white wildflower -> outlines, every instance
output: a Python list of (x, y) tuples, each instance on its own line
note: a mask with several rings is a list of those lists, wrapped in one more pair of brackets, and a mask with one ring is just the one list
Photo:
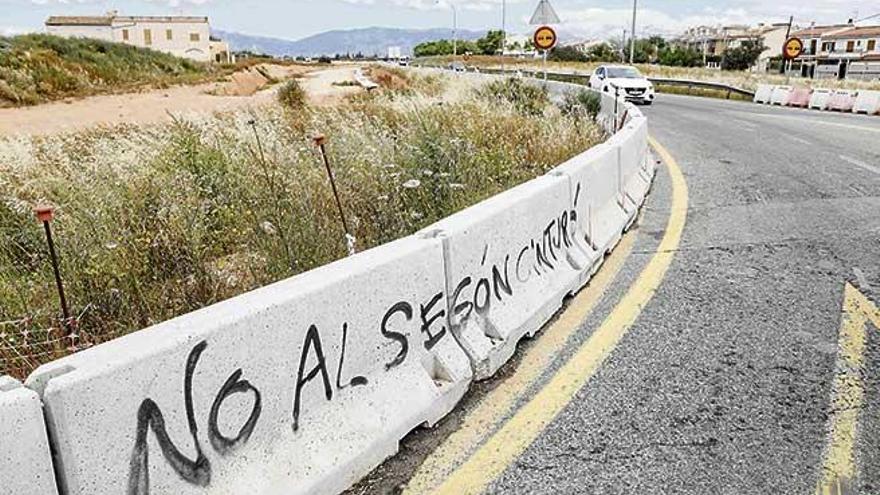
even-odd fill
[(267, 235), (272, 235), (276, 234), (277, 230), (273, 224), (268, 221), (265, 221), (261, 222), (260, 227)]
[(450, 183), (449, 185), (450, 189), (461, 190), (465, 188), (464, 184), (458, 183)]
[(403, 183), (402, 185), (404, 188), (413, 189), (417, 188), (421, 185), (421, 181), (417, 179), (410, 179)]

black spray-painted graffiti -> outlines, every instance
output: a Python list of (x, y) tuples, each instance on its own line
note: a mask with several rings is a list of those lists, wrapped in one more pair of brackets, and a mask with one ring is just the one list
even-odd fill
[[(550, 221), (537, 237), (504, 256), (502, 261), (487, 268), (487, 275), (482, 277), (465, 276), (458, 282), (449, 296), (443, 291), (435, 292), (428, 300), (415, 303), (400, 301), (392, 305), (381, 318), (377, 329), (397, 350), (384, 364), (384, 370), (389, 371), (403, 364), (409, 355), (410, 342), (402, 326), (415, 320), (422, 337), (421, 345), (430, 352), (448, 333), (446, 321), (454, 331), (474, 316), (486, 318), (494, 299), (499, 302), (514, 296), (518, 286), (550, 273), (565, 263), (566, 253), (573, 245), (577, 219), (575, 209), (564, 211)], [(174, 471), (186, 482), (198, 486), (209, 486), (211, 479), (211, 463), (203, 453), (193, 406), (192, 379), (200, 357), (208, 346), (204, 340), (191, 350), (186, 363), (183, 395), (188, 427), (195, 452), (195, 459), (190, 459), (177, 448), (168, 436), (162, 412), (152, 399), (143, 399), (137, 415), (136, 442), (130, 459), (128, 495), (145, 495), (149, 493), (149, 463), (147, 437), (149, 430), (153, 431), (165, 459)], [(257, 425), (262, 409), (262, 395), (256, 387), (242, 378), (242, 370), (238, 369), (231, 374), (215, 396), (207, 421), (207, 434), (211, 447), (222, 456), (232, 453), (247, 442)], [(320, 331), (313, 323), (306, 331), (298, 362), (292, 407), (292, 430), (299, 431), (302, 410), (302, 395), (311, 382), (319, 380), (326, 401), (333, 401), (334, 391), (367, 385), (369, 380), (364, 376), (355, 374), (349, 380), (342, 380), (349, 329), (348, 323), (343, 323), (340, 353), (336, 368), (334, 388)], [(253, 393), (254, 402), (248, 418), (234, 437), (227, 437), (220, 432), (218, 425), (219, 410), (226, 399), (237, 393)], [(483, 251), (480, 267), (485, 267), (488, 251), (488, 244)]]
[[(207, 343), (203, 340), (191, 350), (187, 360), (184, 378), (184, 403), (188, 426), (196, 455), (194, 460), (186, 457), (173, 443), (167, 433), (163, 415), (157, 404), (151, 399), (144, 399), (138, 410), (135, 445), (131, 456), (129, 468), (128, 495), (145, 495), (150, 492), (149, 471), (149, 451), (147, 443), (148, 430), (152, 429), (165, 459), (176, 473), (188, 483), (199, 486), (206, 486), (210, 484), (212, 470), (210, 462), (204, 454), (198, 436), (198, 429), (193, 407), (192, 378), (201, 355), (207, 347)], [(208, 418), (208, 438), (214, 449), (223, 456), (229, 454), (248, 441), (256, 425), (262, 410), (261, 393), (246, 380), (241, 379), (242, 369), (237, 369), (227, 380), (215, 396)], [(218, 420), (219, 409), (224, 401), (233, 394), (252, 392), (254, 396), (254, 402), (250, 415), (235, 437), (230, 438), (225, 436), (219, 431)]]
[[(505, 255), (502, 262), (489, 268), (489, 275), (475, 279), (472, 275), (463, 277), (447, 299), (443, 290), (438, 292), (416, 306), (407, 301), (396, 302), (386, 311), (379, 326), (379, 332), (396, 346), (397, 353), (384, 364), (384, 370), (388, 371), (404, 363), (410, 351), (410, 343), (406, 334), (395, 326), (412, 321), (417, 315), (424, 348), (430, 351), (447, 335), (447, 307), (449, 324), (456, 330), (474, 314), (483, 317), (491, 337), (501, 337), (496, 332), (493, 336), (491, 326), (485, 318), (491, 307), (493, 298), (499, 302), (514, 295), (516, 283), (523, 285), (538, 277), (545, 276), (570, 260), (565, 253), (574, 245), (577, 217), (574, 208), (565, 210), (551, 220), (539, 234), (538, 239), (532, 239), (520, 249)], [(319, 378), (325, 400), (333, 401), (334, 391), (320, 332), (313, 324), (306, 333), (299, 361), (293, 403), (292, 423), (294, 432), (299, 429), (302, 410), (302, 395), (309, 383)], [(355, 376), (345, 386), (341, 382), (348, 324), (343, 324), (342, 348), (337, 367), (336, 389), (367, 384), (367, 377)], [(488, 250), (485, 246), (480, 265), (485, 266)], [(307, 369), (307, 362), (316, 363)]]

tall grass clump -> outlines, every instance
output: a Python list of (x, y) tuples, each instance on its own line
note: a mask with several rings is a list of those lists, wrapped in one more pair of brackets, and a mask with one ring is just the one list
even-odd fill
[(534, 116), (542, 114), (549, 103), (547, 88), (524, 81), (522, 78), (511, 77), (491, 82), (478, 90), (478, 95), (492, 103), (504, 103), (512, 105), (518, 112), (525, 115)]
[(151, 50), (113, 42), (83, 38), (65, 38), (44, 34), (29, 34), (11, 37), (0, 37), (0, 107), (9, 106), (29, 105), (72, 96), (83, 96), (100, 92), (119, 91), (147, 85), (162, 85), (202, 81), (212, 77), (214, 69), (209, 65)]
[(548, 103), (541, 110), (548, 119), (476, 96), (472, 89), (450, 87), (460, 82), (443, 82), (446, 89), (440, 106), (436, 96), (382, 92), (335, 107), (305, 108), (293, 113), (278, 105), (252, 110), (179, 119), (167, 125), (117, 127), (45, 137), (10, 137), (0, 139), (0, 316), (0, 372), (23, 376), (40, 363), (69, 351), (65, 344), (46, 349), (37, 344), (58, 338), (59, 318), (53, 278), (40, 228), (31, 211), (36, 204), (49, 203), (58, 207), (53, 225), (69, 302), (78, 318), (78, 345), (96, 344), (333, 261), (348, 254), (327, 177), (310, 137), (323, 132), (343, 205), (360, 249), (376, 246), (417, 231), (435, 221), (540, 174), (603, 139), (598, 127), (576, 122)]
[(306, 103), (306, 94), (297, 80), (291, 79), (282, 85), (279, 89), (277, 94), (277, 98), (282, 107), (290, 109), (301, 109)]
[(569, 91), (564, 95), (561, 107), (564, 113), (571, 115), (585, 115), (594, 119), (599, 113), (601, 109), (601, 95), (597, 92), (584, 89), (580, 89), (576, 91)]

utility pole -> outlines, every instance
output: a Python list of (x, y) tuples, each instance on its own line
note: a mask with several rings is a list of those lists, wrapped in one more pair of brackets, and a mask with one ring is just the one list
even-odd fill
[(630, 45), (630, 52), (629, 63), (633, 65), (634, 59), (634, 55), (636, 36), (635, 37), (636, 29), (636, 20), (637, 4), (637, 0), (633, 0), (632, 25)]
[[(785, 38), (786, 42), (789, 39), (793, 22), (793, 16), (791, 16), (787, 27)], [(786, 74), (786, 69), (787, 61), (784, 56), (781, 61), (780, 74)]]
[(502, 29), (501, 52), (501, 67), (502, 73), (504, 73), (505, 67), (504, 58), (504, 54), (506, 47), (506, 0), (502, 0)]
[(457, 55), (457, 10), (454, 4), (450, 3), (452, 9), (453, 15), (453, 56), (456, 57)]
[(623, 28), (622, 40), (621, 41), (620, 50), (621, 62), (624, 62), (626, 59), (626, 41), (627, 29)]

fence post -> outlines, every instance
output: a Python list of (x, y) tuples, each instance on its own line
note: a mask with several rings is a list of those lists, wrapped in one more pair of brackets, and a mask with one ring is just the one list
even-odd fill
[(43, 205), (35, 208), (34, 211), (38, 220), (43, 224), (52, 265), (63, 316), (63, 324), (68, 337), (72, 337), (74, 333), (75, 322), (71, 319), (68, 306), (66, 299), (62, 280), (50, 224), (54, 217), (54, 207)]

